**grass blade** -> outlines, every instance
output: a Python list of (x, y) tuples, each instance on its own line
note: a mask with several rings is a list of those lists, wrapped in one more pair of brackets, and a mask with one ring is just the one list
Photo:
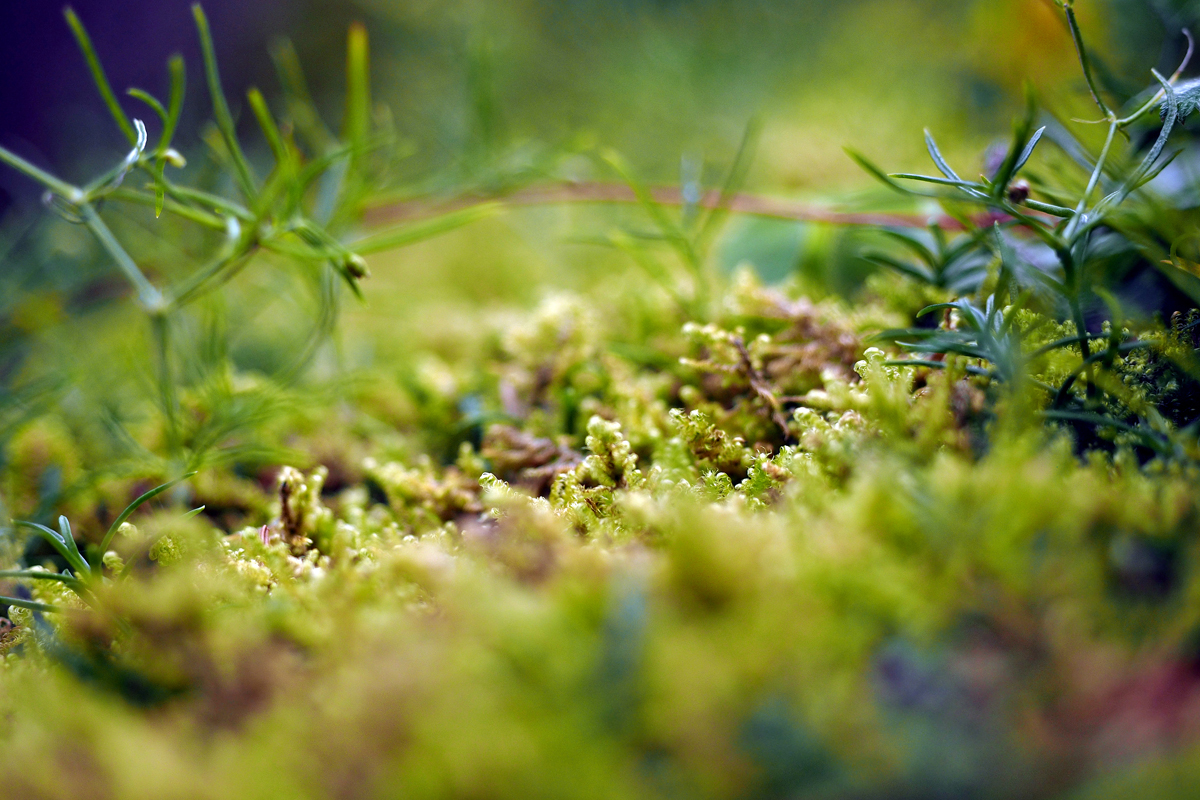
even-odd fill
[(256, 88), (251, 88), (247, 95), (251, 108), (270, 147), (280, 169), (290, 166), (291, 162), (290, 154), (286, 147), (279, 129), (261, 92)]
[(1069, 29), (1085, 79), (1093, 100), (1106, 118), (1111, 112), (1101, 97), (1094, 78), (1091, 60), (1083, 43), (1081, 32), (1071, 4), (1067, 3), (1063, 5)]
[(1155, 70), (1150, 70), (1161, 85), (1164, 93), (1163, 105), (1167, 108), (1162, 128), (1159, 135), (1144, 159), (1117, 193), (1116, 203), (1120, 203), (1133, 191), (1135, 187), (1141, 185), (1146, 175), (1150, 173), (1167, 142), (1178, 119), (1179, 107), (1177, 97), (1171, 85)]
[(168, 61), (168, 69), (170, 77), (170, 92), (168, 109), (163, 131), (156, 151), (161, 159), (170, 146), (178, 125), (182, 110), (186, 89), (186, 81), (185, 64), (182, 56), (176, 54)]
[(1157, 165), (1151, 169), (1143, 176), (1132, 184), (1129, 190), (1131, 192), (1135, 191), (1153, 180), (1185, 150), (1181, 148), (1174, 151), (1170, 154)]
[(126, 507), (111, 525), (101, 542), (100, 547), (100, 552), (106, 552), (108, 547), (120, 526), (127, 520), (130, 515), (142, 505), (155, 497), (196, 474), (195, 472), (190, 472), (174, 480), (156, 487), (144, 493)]
[[(280, 191), (286, 190), (288, 198), (288, 214), (300, 205), (302, 199), (303, 187), (298, 179), (296, 162), (292, 150), (286, 143), (262, 94), (256, 87), (247, 92), (249, 103), (276, 161), (277, 170), (268, 183), (278, 182), (273, 188)], [(270, 186), (264, 189), (262, 202), (258, 205), (263, 206), (268, 195), (272, 194)]]

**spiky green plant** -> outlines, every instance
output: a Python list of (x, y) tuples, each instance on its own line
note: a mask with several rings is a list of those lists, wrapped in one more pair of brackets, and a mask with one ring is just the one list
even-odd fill
[[(930, 369), (944, 369), (951, 354), (968, 360), (968, 371), (1003, 384), (1016, 395), (1036, 386), (1036, 411), (1047, 420), (1120, 435), (1159, 455), (1195, 457), (1200, 419), (1168, 420), (1130, 386), (1127, 357), (1147, 349), (1196, 381), (1195, 359), (1179, 358), (1169, 340), (1149, 326), (1131, 321), (1105, 281), (1103, 265), (1114, 247), (1123, 247), (1146, 259), (1200, 303), (1200, 284), (1174, 255), (1185, 236), (1160, 214), (1148, 225), (1148, 210), (1156, 207), (1149, 185), (1182, 150), (1165, 153), (1173, 132), (1196, 107), (1195, 82), (1179, 82), (1193, 51), (1190, 33), (1186, 57), (1169, 79), (1152, 70), (1156, 82), (1122, 112), (1110, 106), (1103, 97), (1070, 0), (1059, 3), (1076, 49), (1082, 73), (1106, 131), (1100, 151), (1092, 157), (1054, 121), (1055, 132), (1047, 137), (1048, 124), (1034, 129), (1038, 111), (1030, 91), (1025, 115), (1016, 123), (1010, 145), (994, 171), (975, 180), (964, 178), (946, 161), (929, 131), (924, 134), (928, 152), (941, 175), (887, 174), (856, 153), (850, 154), (868, 171), (898, 193), (940, 202), (963, 232), (951, 241), (941, 223), (932, 225), (929, 237), (896, 229), (886, 231), (916, 262), (881, 252), (867, 258), (950, 295), (953, 301), (926, 307), (919, 316), (941, 312), (941, 326), (889, 330), (879, 336), (923, 357), (895, 363)], [(1070, 185), (1035, 177), (1026, 182), (1022, 174), (1042, 139), (1052, 140), (1087, 170), (1073, 198)], [(1117, 157), (1115, 142), (1152, 116), (1161, 121), (1156, 137), (1144, 151), (1132, 143), (1126, 158)], [(1050, 341), (1039, 338), (1047, 325), (1030, 321), (1030, 311), (1063, 319), (1070, 330)], [(1060, 373), (1052, 383), (1039, 379), (1048, 359), (1059, 358)], [(1084, 314), (1088, 306), (1106, 309), (1102, 324)], [(1054, 266), (1035, 263), (1029, 252), (1041, 250)], [(941, 188), (928, 191), (909, 188), (913, 181)]]
[[(144, 492), (126, 507), (113, 521), (97, 546), (93, 547), (89, 557), (80, 551), (69, 521), (65, 515), (59, 515), (57, 531), (37, 522), (15, 521), (15, 526), (26, 528), (46, 541), (66, 562), (71, 572), (56, 573), (41, 569), (0, 570), (0, 579), (20, 581), (51, 581), (63, 583), (82, 601), (89, 603), (94, 599), (89, 585), (102, 578), (101, 562), (111, 543), (129, 517), (144, 504), (167, 491), (192, 475), (190, 474)], [(42, 612), (61, 610), (55, 606), (17, 597), (0, 596), (0, 603)], [(188, 517), (204, 510), (200, 507), (186, 513)]]
[[(164, 473), (192, 470), (212, 459), (235, 433), (258, 426), (279, 402), (278, 391), (267, 385), (252, 396), (239, 397), (227, 387), (229, 331), (209, 330), (211, 313), (196, 306), (251, 266), (294, 272), (313, 284), (318, 304), (308, 340), (299, 342), (276, 371), (285, 384), (298, 378), (333, 330), (340, 301), (338, 287), (325, 276), (334, 276), (356, 296), (368, 270), (363, 256), (421, 241), (488, 214), (492, 207), (485, 205), (363, 234), (358, 225), (365, 202), (387, 182), (390, 165), (403, 154), (385, 114), (375, 113), (369, 85), (367, 31), (353, 25), (348, 38), (346, 112), (337, 136), (322, 123), (310, 99), (294, 52), (285, 43), (274, 52), (285, 90), (287, 121), (281, 126), (259, 89), (250, 89), (245, 99), (273, 161), (264, 176), (248, 156), (222, 85), (207, 18), (199, 4), (193, 7), (214, 124), (201, 132), (222, 175), (215, 181), (189, 182), (185, 159), (175, 147), (184, 102), (185, 70), (181, 56), (169, 60), (170, 92), (166, 102), (135, 87), (127, 92), (160, 119), (160, 134), (153, 142), (143, 121), (129, 116), (118, 101), (81, 20), (69, 7), (65, 15), (97, 88), (117, 127), (129, 141), (130, 151), (111, 168), (85, 184), (75, 185), (1, 147), (0, 160), (43, 186), (45, 204), (65, 220), (86, 227), (128, 283), (151, 331), (152, 348), (141, 360), (156, 373), (154, 398), (165, 432), (158, 465), (140, 469)], [(110, 224), (118, 207), (132, 208), (151, 207), (158, 225), (166, 225), (164, 214), (195, 230), (206, 231), (205, 250), (167, 280), (152, 280)], [(188, 371), (201, 371), (200, 390), (222, 394), (198, 422), (183, 411), (181, 398)], [(198, 337), (190, 354), (179, 340)]]

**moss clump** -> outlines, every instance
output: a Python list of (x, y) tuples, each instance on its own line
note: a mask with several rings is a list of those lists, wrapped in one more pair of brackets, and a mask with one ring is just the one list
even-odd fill
[[(482, 372), (497, 376), (477, 402), (513, 412), (475, 434), (459, 425), (455, 463), (385, 439), (356, 471), (363, 478), (326, 491), (326, 470), (281, 469), (271, 490), (243, 503), (254, 525), (228, 533), (203, 516), (145, 515), (121, 534), (87, 610), (57, 584), (38, 582), (38, 599), (79, 609), (60, 616), (10, 609), (13, 628), (3, 634), (3, 795), (27, 796), (367, 797), (732, 797), (1055, 796), (1083, 786), (1110, 792), (1114, 766), (1175, 757), (1184, 769), (1199, 733), (1196, 637), (1200, 629), (1200, 471), (1183, 461), (1156, 460), (1148, 469), (1129, 448), (1080, 460), (1067, 434), (1035, 424), (1020, 404), (995, 404), (988, 381), (965, 375), (960, 361), (924, 375), (889, 364), (889, 353), (863, 344), (856, 319), (835, 302), (812, 303), (767, 290), (742, 275), (717, 317), (700, 328), (665, 318), (644, 330), (672, 360), (651, 360), (622, 344), (631, 308), (557, 298), (515, 332), (496, 331), (503, 348), (444, 364), (455, 386)], [(455, 436), (453, 418), (426, 440), (435, 450)], [(1153, 787), (1163, 774), (1150, 769), (1120, 779)], [(1054, 324), (1024, 315), (1028, 329)], [(1146, 361), (1141, 379), (1157, 387)]]

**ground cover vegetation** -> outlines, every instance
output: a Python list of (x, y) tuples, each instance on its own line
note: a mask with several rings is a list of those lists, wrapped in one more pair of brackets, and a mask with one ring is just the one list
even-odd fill
[[(722, 272), (716, 253), (753, 155), (754, 126), (717, 187), (664, 194), (608, 150), (588, 146), (501, 166), (489, 193), (468, 180), (458, 200), (392, 179), (405, 146), (370, 98), (366, 31), (350, 30), (344, 119), (336, 134), (317, 115), (290, 49), (275, 51), (285, 91), (278, 114), (257, 90), (245, 99), (270, 161), (253, 159), (224, 94), (203, 11), (195, 10), (212, 113), (208, 157), (189, 167), (172, 147), (185, 87), (183, 62), (173, 61), (167, 102), (135, 89), (158, 135), (117, 101), (80, 20), (67, 13), (93, 78), (131, 149), (110, 171), (77, 186), (1, 148), (0, 160), (44, 186), (47, 203), (121, 279), (119, 319), (83, 314), (42, 328), (37, 303), (6, 309), (2, 459), (4, 628), (0, 638), (0, 795), (16, 797), (538, 797), (837, 798), (1189, 796), (1200, 771), (1200, 359), (1200, 244), (1187, 169), (1196, 153), (1185, 126), (1200, 98), (1184, 67), (1125, 93), (1088, 51), (1070, 2), (1058, 7), (1099, 123), (1063, 123), (1030, 94), (1026, 111), (978, 177), (951, 165), (925, 133), (936, 175), (890, 174), (859, 153), (850, 154), (895, 197), (882, 226), (840, 232), (816, 256), (870, 273), (849, 299), (798, 275), (772, 285), (749, 267)], [(633, 201), (616, 227), (580, 239), (625, 255), (630, 269), (520, 309), (438, 307), (442, 322), (390, 320), (406, 354), (384, 368), (360, 369), (336, 322), (346, 293), (371, 295), (366, 257), (478, 221), (580, 158), (616, 185), (605, 197)], [(76, 372), (60, 368), (80, 336), (94, 338)], [(409, 220), (363, 232), (368, 215)]]

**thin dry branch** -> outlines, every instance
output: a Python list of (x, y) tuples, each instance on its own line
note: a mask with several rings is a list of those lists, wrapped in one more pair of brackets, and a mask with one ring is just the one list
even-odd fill
[[(579, 203), (612, 204), (638, 203), (634, 190), (623, 184), (600, 182), (565, 182), (524, 187), (499, 195), (472, 194), (443, 199), (424, 198), (381, 204), (367, 210), (365, 221), (369, 227), (390, 223), (419, 220), (487, 203), (499, 201), (514, 207)], [(931, 223), (928, 216), (915, 214), (862, 212), (841, 212), (810, 204), (752, 194), (738, 194), (722, 199), (722, 192), (714, 189), (702, 195), (696, 205), (708, 209), (724, 208), (734, 213), (785, 220), (833, 224), (925, 228)], [(685, 201), (679, 187), (652, 187), (650, 191), (654, 201), (666, 205), (683, 205)], [(945, 230), (962, 230), (961, 222), (940, 214), (935, 221)], [(981, 226), (1006, 219), (1003, 215), (992, 214), (974, 221)]]

